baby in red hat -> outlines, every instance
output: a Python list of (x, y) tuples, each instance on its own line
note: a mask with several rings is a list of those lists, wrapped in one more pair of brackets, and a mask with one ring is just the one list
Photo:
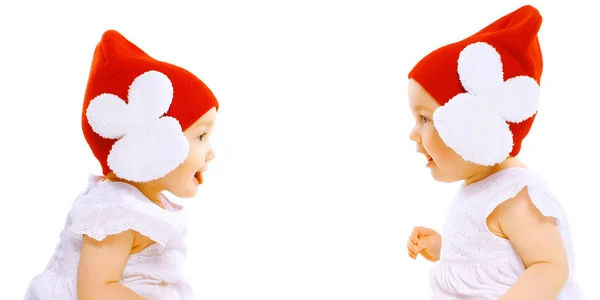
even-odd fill
[(577, 300), (583, 297), (574, 278), (574, 255), (568, 220), (565, 212), (542, 178), (528, 168), (517, 157), (523, 141), (530, 129), (538, 109), (543, 61), (537, 35), (543, 19), (533, 6), (524, 6), (496, 21), (468, 38), (437, 49), (420, 60), (409, 74), (408, 92), (410, 107), (415, 117), (416, 123), (410, 134), (419, 152), (425, 156), (433, 178), (442, 182), (464, 181), (450, 206), (442, 235), (429, 228), (415, 227), (407, 243), (409, 257), (416, 258), (418, 254), (435, 263), (429, 276), (434, 299), (550, 299)]
[(193, 197), (202, 181), (202, 175), (215, 155), (209, 141), (219, 104), (210, 89), (197, 77), (183, 68), (154, 59), (113, 29), (104, 33), (95, 51), (83, 104), (82, 125), (84, 135), (93, 153), (102, 166), (104, 176), (91, 176), (88, 187), (74, 201), (55, 253), (44, 271), (32, 280), (24, 300), (113, 299), (194, 299), (193, 290), (182, 275), (182, 266), (186, 253), (186, 225), (183, 207), (172, 202), (162, 194), (165, 190), (179, 197)]

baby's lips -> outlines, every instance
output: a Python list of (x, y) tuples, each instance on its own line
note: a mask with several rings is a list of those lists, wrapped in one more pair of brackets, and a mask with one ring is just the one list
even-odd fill
[(203, 181), (202, 174), (201, 172), (196, 172), (194, 176), (201, 185)]

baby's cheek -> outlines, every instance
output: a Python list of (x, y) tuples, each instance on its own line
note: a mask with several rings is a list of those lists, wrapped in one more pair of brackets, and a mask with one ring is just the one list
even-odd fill
[(191, 151), (188, 157), (188, 162), (189, 168), (193, 169), (194, 174), (198, 169), (199, 169), (202, 164), (204, 156), (202, 149), (197, 148), (192, 151)]
[(426, 150), (428, 150), (430, 155), (435, 156), (439, 159), (440, 158), (444, 158), (446, 157), (445, 153), (446, 153), (448, 148), (447, 147), (442, 140), (437, 134), (437, 132), (434, 132), (427, 137), (427, 142), (429, 145), (429, 149)]
[(186, 163), (190, 162), (191, 163), (195, 162), (197, 159), (198, 154), (200, 146), (199, 148), (198, 143), (190, 143), (190, 145), (188, 155), (186, 159)]

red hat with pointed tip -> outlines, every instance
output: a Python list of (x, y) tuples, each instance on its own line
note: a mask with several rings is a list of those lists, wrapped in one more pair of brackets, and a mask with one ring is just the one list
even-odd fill
[[(83, 104), (82, 125), (84, 135), (93, 153), (100, 163), (104, 174), (115, 171), (109, 160), (109, 156), (119, 138), (125, 140), (126, 132), (136, 131), (136, 140), (141, 137), (139, 133), (144, 124), (154, 124), (149, 127), (166, 128), (155, 124), (141, 121), (153, 119), (143, 114), (147, 112), (156, 120), (163, 118), (164, 122), (174, 119), (169, 126), (179, 127), (183, 132), (213, 107), (218, 108), (218, 101), (208, 87), (192, 73), (180, 67), (154, 59), (115, 30), (108, 30), (102, 36), (101, 40), (95, 49)], [(147, 165), (151, 165), (152, 159), (162, 159), (158, 157), (151, 157), (141, 152), (160, 151), (156, 149), (138, 149), (134, 153), (130, 146), (129, 156), (118, 154), (114, 160), (115, 167), (119, 162), (124, 166), (126, 158), (145, 156)], [(167, 169), (154, 170), (153, 178), (174, 168), (178, 163), (172, 161)], [(136, 107), (125, 107), (132, 101), (132, 97), (138, 97)], [(181, 162), (181, 157), (187, 151), (181, 150), (176, 160)], [(91, 109), (96, 99), (100, 109)], [(183, 145), (181, 135), (177, 134), (177, 142)], [(167, 144), (157, 145), (161, 149), (173, 146)], [(103, 95), (109, 95), (112, 99), (102, 99)], [(130, 165), (122, 168), (136, 168)], [(136, 129), (124, 129), (128, 126)], [(130, 175), (140, 178), (145, 176)], [(124, 178), (132, 180), (137, 178)]]

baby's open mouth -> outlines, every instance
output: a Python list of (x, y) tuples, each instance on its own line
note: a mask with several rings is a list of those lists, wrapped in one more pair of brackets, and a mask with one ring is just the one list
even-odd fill
[(202, 172), (196, 172), (194, 175), (194, 177), (198, 183), (198, 184), (202, 184), (203, 179), (202, 178)]
[(426, 159), (427, 159), (426, 165), (429, 166), (433, 161), (432, 157), (428, 155), (426, 155)]

